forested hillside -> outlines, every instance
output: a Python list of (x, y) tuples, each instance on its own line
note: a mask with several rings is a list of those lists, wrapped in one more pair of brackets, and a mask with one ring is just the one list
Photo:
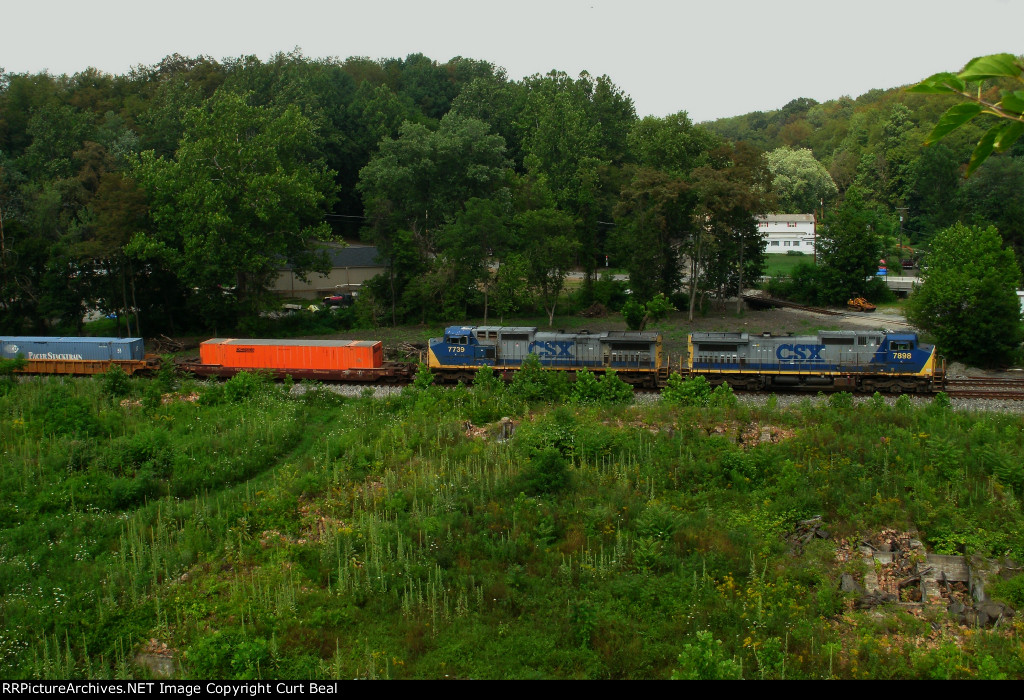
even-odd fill
[(630, 96), (609, 78), (554, 72), (514, 81), (492, 63), (456, 57), (443, 64), (417, 53), (402, 59), (311, 59), (295, 51), (263, 61), (251, 56), (222, 60), (176, 56), (117, 76), (88, 69), (71, 76), (0, 73), (0, 331), (79, 333), (85, 311), (119, 312), (133, 335), (245, 328), (270, 304), (267, 288), (285, 260), (301, 271), (322, 270), (327, 263), (314, 241), (360, 239), (377, 245), (389, 270), (362, 292), (357, 317), (363, 324), (450, 320), (543, 307), (552, 324), (567, 272), (575, 267), (588, 273), (577, 303), (592, 302), (599, 265), (629, 272), (634, 298), (642, 302), (662, 292), (680, 308), (711, 292), (730, 293), (763, 269), (755, 215), (781, 210), (835, 208), (855, 185), (877, 233), (898, 235), (900, 211), (907, 213), (902, 232), (915, 244), (954, 222), (992, 224), (1020, 251), (1024, 223), (1024, 162), (1021, 149), (990, 159), (970, 180), (959, 176), (984, 125), (983, 118), (931, 148), (920, 145), (951, 99), (893, 90), (819, 104), (799, 98), (782, 109), (695, 126), (683, 111), (663, 118), (637, 116)]
[[(900, 212), (903, 216), (904, 243), (927, 243), (935, 233), (957, 222), (982, 226), (994, 225), (1019, 256), (1024, 248), (1024, 142), (1019, 142), (1010, 152), (991, 158), (970, 179), (962, 177), (977, 142), (996, 120), (993, 116), (978, 119), (934, 145), (925, 147), (924, 142), (945, 111), (960, 100), (952, 96), (908, 93), (904, 88), (876, 89), (854, 99), (845, 96), (822, 104), (807, 98), (794, 99), (778, 111), (750, 113), (705, 124), (710, 130), (726, 139), (747, 142), (770, 154), (777, 149), (808, 149), (827, 170), (835, 184), (834, 198), (842, 197), (850, 187), (857, 187), (865, 198), (889, 213), (889, 229), (898, 233)], [(985, 93), (993, 95), (997, 88), (991, 85)]]

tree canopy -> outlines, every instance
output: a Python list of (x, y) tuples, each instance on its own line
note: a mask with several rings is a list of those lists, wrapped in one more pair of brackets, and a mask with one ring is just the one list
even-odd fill
[(911, 296), (907, 309), (908, 318), (918, 327), (932, 336), (939, 347), (948, 357), (980, 366), (998, 366), (1010, 362), (1024, 337), (1019, 301), (1015, 291), (1021, 280), (1020, 270), (1011, 251), (1004, 247), (997, 229), (957, 224), (939, 233), (934, 239), (923, 284)]
[(838, 193), (838, 189), (831, 176), (821, 163), (815, 159), (809, 148), (795, 149), (784, 146), (769, 152), (766, 156), (768, 168), (771, 172), (773, 186), (777, 200), (776, 210), (781, 213), (809, 214), (831, 205)]
[[(277, 113), (268, 108), (250, 106), (243, 96), (219, 92), (201, 107), (188, 110), (184, 118), (185, 133), (173, 158), (158, 156), (152, 151), (142, 152), (135, 162), (134, 174), (151, 199), (154, 232), (137, 234), (129, 249), (141, 259), (157, 258), (178, 271), (183, 282), (198, 290), (204, 312), (217, 315), (222, 307), (253, 314), (282, 260), (292, 263), (299, 272), (316, 268), (315, 253), (310, 242), (329, 237), (329, 228), (321, 220), (334, 195), (333, 175), (317, 155), (317, 133), (313, 124), (292, 105)], [(232, 295), (223, 296), (224, 290), (234, 290)]]

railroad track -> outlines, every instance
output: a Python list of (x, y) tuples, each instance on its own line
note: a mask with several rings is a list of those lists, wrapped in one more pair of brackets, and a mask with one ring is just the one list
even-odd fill
[(799, 309), (825, 315), (840, 316), (847, 315), (843, 312), (824, 308), (807, 306), (779, 299), (757, 295), (745, 294), (741, 298), (755, 306), (768, 307), (776, 306)]
[(1024, 379), (1013, 378), (970, 377), (965, 379), (950, 379), (946, 381), (947, 394), (952, 398), (994, 399), (1007, 400), (1019, 400), (1024, 401)]

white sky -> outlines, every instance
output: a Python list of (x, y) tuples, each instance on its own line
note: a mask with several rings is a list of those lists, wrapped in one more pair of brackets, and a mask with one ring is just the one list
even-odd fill
[(6, 0), (0, 7), (0, 66), (10, 72), (74, 73), (91, 66), (110, 73), (126, 73), (133, 65), (149, 65), (172, 53), (220, 58), (254, 55), (262, 59), (299, 46), (306, 57), (402, 57), (418, 51), (441, 63), (457, 55), (484, 60), (505, 68), (512, 79), (556, 69), (574, 76), (584, 69), (595, 76), (606, 74), (634, 100), (638, 114), (663, 116), (685, 109), (695, 121), (779, 108), (795, 97), (810, 97), (820, 101), (913, 83), (942, 70), (957, 70), (973, 56), (1002, 52), (1024, 54), (1024, 0), (857, 0), (840, 4), (832, 0), (382, 0), (271, 0), (179, 0), (172, 2), (109, 0)]

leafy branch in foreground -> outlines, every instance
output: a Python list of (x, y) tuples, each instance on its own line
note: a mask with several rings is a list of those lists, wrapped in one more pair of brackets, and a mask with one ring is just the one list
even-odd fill
[(967, 169), (968, 176), (994, 152), (1001, 152), (1012, 146), (1024, 132), (1024, 90), (1000, 89), (1000, 99), (994, 103), (983, 98), (982, 80), (1008, 78), (1016, 80), (1024, 88), (1024, 62), (1019, 58), (1006, 53), (978, 57), (969, 62), (959, 74), (945, 72), (936, 74), (909, 88), (908, 92), (935, 94), (958, 94), (970, 101), (955, 105), (945, 112), (925, 142), (929, 146), (981, 114), (989, 114), (1004, 120), (989, 129), (978, 142)]

